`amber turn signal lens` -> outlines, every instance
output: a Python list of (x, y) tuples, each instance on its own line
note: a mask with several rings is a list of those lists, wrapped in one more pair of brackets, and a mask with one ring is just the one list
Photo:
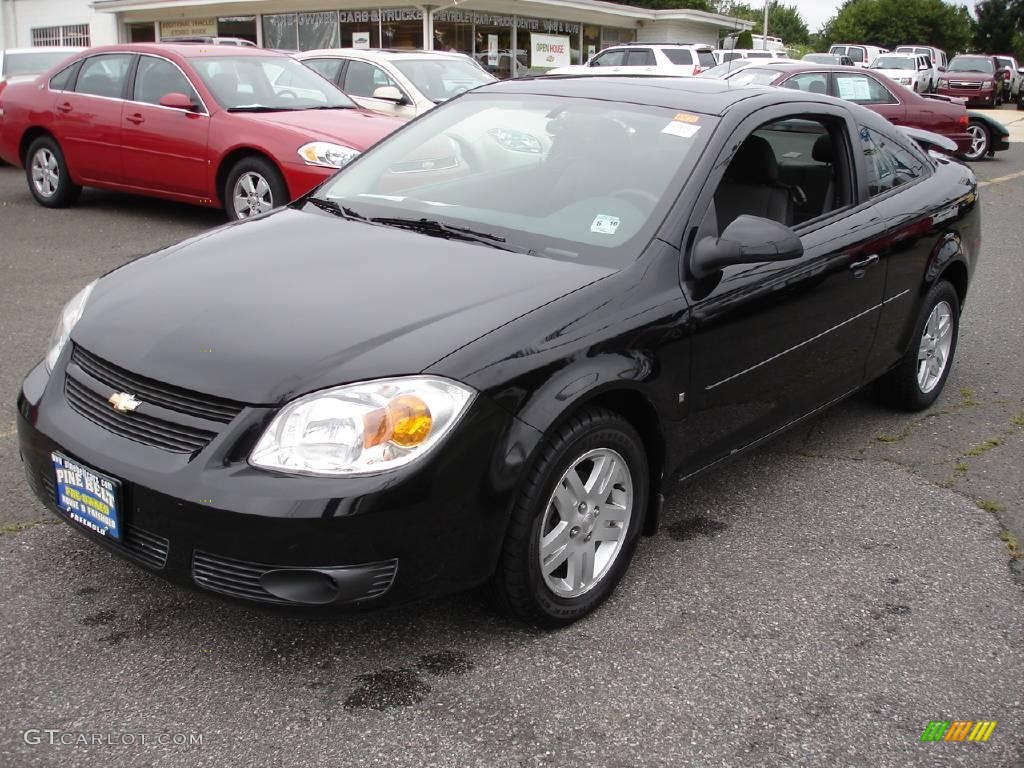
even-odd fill
[(432, 417), (428, 406), (420, 397), (406, 394), (391, 400), (386, 407), (376, 409), (364, 415), (364, 434), (363, 441), (364, 449), (390, 442), (403, 447), (413, 447), (423, 442), (429, 434), (432, 426)]
[(391, 441), (400, 446), (411, 447), (422, 443), (429, 435), (432, 425), (432, 417), (428, 406), (422, 399), (414, 395), (402, 395), (392, 400), (388, 405), (387, 409), (392, 425)]

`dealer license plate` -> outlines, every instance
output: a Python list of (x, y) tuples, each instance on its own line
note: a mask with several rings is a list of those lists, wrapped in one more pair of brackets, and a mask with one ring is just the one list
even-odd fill
[(120, 498), (121, 482), (84, 466), (54, 451), (51, 456), (56, 478), (56, 505), (75, 522), (97, 533), (117, 540), (121, 539)]

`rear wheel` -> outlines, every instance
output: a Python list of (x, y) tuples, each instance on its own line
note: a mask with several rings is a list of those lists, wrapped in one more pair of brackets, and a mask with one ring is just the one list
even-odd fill
[(32, 142), (25, 156), (25, 170), (29, 188), (37, 202), (46, 207), (56, 208), (65, 207), (74, 203), (81, 193), (81, 187), (72, 182), (62, 150), (56, 140), (49, 136), (43, 136)]
[(287, 187), (282, 176), (276, 167), (267, 159), (256, 156), (248, 156), (238, 161), (227, 175), (223, 197), (225, 210), (230, 220), (246, 219), (284, 205), (289, 201)]
[(546, 439), (518, 497), (491, 587), (502, 609), (521, 620), (550, 628), (565, 626), (591, 612), (611, 594), (629, 566), (643, 523), (649, 489), (648, 466), (643, 444), (633, 427), (619, 415), (602, 409), (588, 409), (570, 418)]
[(971, 138), (971, 147), (963, 156), (966, 160), (973, 161), (977, 161), (983, 159), (988, 153), (991, 142), (991, 136), (988, 128), (982, 123), (971, 119), (967, 131)]
[(941, 393), (951, 369), (958, 339), (960, 308), (958, 293), (948, 281), (941, 280), (934, 285), (925, 298), (910, 346), (899, 364), (878, 381), (878, 392), (889, 405), (905, 410), (916, 411), (929, 407)]

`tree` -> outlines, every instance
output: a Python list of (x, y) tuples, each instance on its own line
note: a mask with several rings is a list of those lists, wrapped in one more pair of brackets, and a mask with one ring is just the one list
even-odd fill
[(1013, 54), (1020, 62), (1024, 51), (1024, 38), (1021, 31), (1024, 3), (1016, 4), (1017, 8), (1001, 0), (983, 0), (975, 4), (976, 22), (973, 41), (975, 50), (991, 53)]
[[(802, 45), (809, 43), (809, 28), (796, 6), (784, 5), (779, 2), (772, 2), (769, 9), (768, 35), (780, 37), (786, 45)], [(763, 8), (753, 8), (748, 3), (726, 0), (719, 3), (717, 9), (720, 13), (755, 22), (754, 32), (759, 33), (762, 29), (764, 14)]]
[(952, 54), (970, 49), (973, 36), (973, 20), (965, 6), (955, 6), (939, 0), (847, 0), (834, 18), (825, 25), (820, 33), (826, 46), (836, 42), (856, 42), (874, 44), (889, 48), (908, 43), (919, 43), (937, 46)]
[(618, 0), (622, 4), (659, 10), (691, 9), (712, 12), (716, 12), (716, 5), (710, 0)]
[(753, 48), (753, 40), (751, 32), (748, 30), (743, 30), (737, 37), (734, 47), (743, 50)]

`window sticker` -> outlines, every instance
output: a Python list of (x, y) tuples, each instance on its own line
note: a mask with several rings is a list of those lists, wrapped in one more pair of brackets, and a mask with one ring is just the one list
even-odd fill
[(696, 115), (685, 113), (678, 113), (674, 116), (673, 120), (685, 123), (691, 124), (695, 124), (699, 122), (700, 118)]
[(684, 122), (674, 120), (662, 129), (662, 133), (679, 136), (685, 138), (691, 138), (699, 132), (700, 126)]
[(613, 216), (600, 214), (595, 217), (590, 228), (591, 232), (601, 234), (614, 235), (620, 225), (620, 218)]

